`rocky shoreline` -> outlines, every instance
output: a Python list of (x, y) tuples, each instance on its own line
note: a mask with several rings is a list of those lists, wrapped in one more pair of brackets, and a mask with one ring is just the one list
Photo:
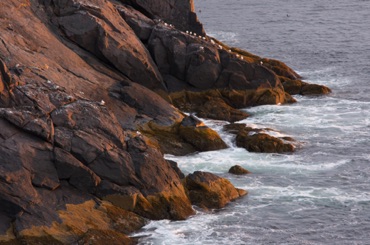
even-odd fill
[[(188, 111), (199, 117), (236, 122), (250, 115), (237, 109), (266, 104), (294, 103), (293, 94), (316, 95), (330, 93), (330, 88), (303, 82), (300, 76), (282, 62), (259, 57), (237, 48), (230, 47), (207, 35), (197, 18), (192, 0), (153, 1), (143, 0), (10, 0), (0, 2), (0, 244), (136, 244), (128, 235), (146, 224), (148, 220), (168, 219), (181, 220), (194, 214), (193, 205), (208, 209), (224, 207), (229, 202), (247, 194), (247, 191), (235, 188), (230, 182), (211, 173), (196, 172), (185, 177), (175, 162), (164, 159), (163, 154), (185, 155), (190, 153), (222, 149), (228, 147), (217, 133), (205, 125)], [(287, 152), (295, 150), (291, 139), (278, 139), (240, 124), (231, 125), (227, 130), (235, 133), (237, 145), (256, 152)]]

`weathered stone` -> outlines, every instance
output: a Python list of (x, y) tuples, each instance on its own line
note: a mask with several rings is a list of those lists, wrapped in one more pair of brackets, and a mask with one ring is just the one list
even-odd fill
[(136, 188), (132, 186), (120, 186), (109, 181), (105, 180), (103, 180), (100, 184), (97, 189), (96, 195), (99, 197), (112, 203), (116, 206), (121, 208), (125, 210), (132, 211), (135, 209), (137, 203), (138, 197), (138, 196), (142, 196), (141, 192)]
[(322, 85), (314, 84), (307, 84), (307, 83), (302, 86), (301, 94), (304, 95), (321, 95), (330, 93), (332, 91), (327, 87)]
[(284, 90), (288, 93), (292, 95), (294, 95), (301, 94), (302, 88), (302, 84), (303, 84), (301, 80), (297, 80), (283, 79), (286, 80), (282, 83), (284, 87)]
[(161, 19), (169, 23), (175, 25), (179, 29), (183, 31), (188, 30), (196, 33), (199, 35), (204, 35), (205, 33), (202, 24), (198, 20), (195, 11), (194, 4), (194, 0), (180, 0), (158, 1), (154, 2), (150, 0), (119, 0), (124, 3), (130, 4), (139, 9), (142, 9), (146, 14), (152, 18)]
[(248, 193), (245, 191), (236, 189), (228, 180), (207, 172), (196, 171), (192, 174), (188, 175), (185, 179), (184, 183), (189, 195), (190, 199), (193, 204), (205, 209), (222, 208), (228, 203)]
[(58, 175), (59, 179), (69, 180), (68, 181), (71, 185), (82, 191), (87, 191), (91, 193), (95, 191), (95, 189), (99, 184), (101, 180), (93, 171), (84, 165), (69, 153), (57, 147), (54, 148), (55, 165)]
[(164, 127), (171, 127), (173, 124), (182, 120), (183, 116), (180, 112), (159, 95), (143, 87), (138, 84), (132, 83), (125, 83), (123, 82), (111, 89), (111, 93), (117, 94), (117, 98), (137, 110), (139, 114), (147, 116), (153, 119), (151, 123), (155, 123), (159, 126), (161, 125)]
[[(62, 16), (58, 18), (58, 23), (64, 31), (67, 37), (81, 46), (99, 57), (108, 61), (132, 80), (154, 90), (166, 90), (161, 77), (147, 50), (124, 20), (120, 16), (118, 12), (110, 2), (103, 2), (94, 0), (88, 4), (83, 1), (77, 1), (79, 5), (78, 11)], [(54, 9), (66, 8), (62, 5), (55, 5)]]
[(169, 162), (171, 166), (175, 171), (179, 177), (181, 179), (185, 178), (185, 176), (183, 172), (182, 172), (178, 166), (177, 162), (171, 160), (167, 160), (167, 162)]
[(207, 151), (223, 149), (227, 148), (226, 144), (215, 131), (206, 126), (200, 121), (192, 116), (184, 118), (181, 124), (179, 130), (180, 136), (186, 141), (193, 145), (197, 150), (202, 151)]
[(243, 130), (252, 131), (253, 129), (249, 127), (248, 126), (247, 128), (245, 123), (232, 123), (230, 124), (225, 125), (224, 124), (223, 129), (230, 133), (235, 134), (236, 134), (240, 131)]
[(238, 147), (242, 147), (249, 151), (254, 152), (277, 153), (289, 152), (293, 152), (295, 148), (291, 143), (286, 143), (282, 140), (269, 135), (264, 133), (258, 133), (246, 131), (243, 130), (239, 132), (236, 138), (236, 143)]
[(91, 244), (93, 241), (93, 244), (98, 245), (112, 244), (113, 245), (133, 245), (137, 243), (134, 240), (123, 234), (118, 232), (116, 232), (113, 230), (109, 230), (91, 229), (86, 232), (83, 236), (83, 237), (76, 243), (80, 245)]
[[(194, 212), (181, 180), (182, 174), (175, 164), (164, 159), (162, 152), (185, 154), (197, 151), (224, 148), (225, 144), (216, 133), (170, 105), (168, 90), (175, 106), (213, 118), (232, 120), (245, 117), (235, 109), (266, 103), (285, 103), (293, 100), (284, 91), (280, 83), (299, 79), (298, 75), (282, 63), (261, 58), (240, 50), (229, 48), (215, 39), (194, 37), (186, 34), (185, 29), (203, 35), (203, 30), (198, 26), (192, 0), (169, 1), (121, 0), (134, 7), (123, 6), (119, 1), (49, 0), (33, 1), (13, 0), (1, 2), (0, 17), (0, 243), (69, 244), (99, 242), (122, 243), (126, 235), (144, 225), (143, 218), (128, 211), (153, 219), (185, 219)], [(192, 190), (192, 197), (209, 199), (212, 203), (200, 201), (200, 206), (220, 207), (229, 199), (245, 194), (242, 190), (232, 189), (227, 181), (205, 176), (203, 183), (211, 189), (199, 196)], [(302, 93), (323, 92), (323, 88), (306, 86)], [(160, 18), (177, 27), (166, 25)]]
[(246, 169), (245, 169), (239, 165), (234, 165), (236, 166), (232, 166), (229, 170), (228, 172), (232, 174), (239, 175), (243, 175), (248, 174), (251, 172), (249, 171)]
[(166, 218), (173, 219), (183, 219), (194, 213), (191, 207), (190, 202), (185, 194), (183, 187), (176, 172), (166, 160), (164, 160), (162, 154), (155, 148), (148, 147), (144, 155), (142, 152), (143, 146), (146, 145), (144, 136), (139, 136), (132, 139), (128, 142), (128, 151), (132, 158), (136, 175), (140, 176), (140, 180), (143, 185), (140, 190), (143, 194), (146, 200), (139, 200), (137, 205), (134, 211), (146, 217), (156, 219)]
[(330, 93), (332, 91), (327, 87), (322, 85), (314, 84), (309, 84), (300, 80), (292, 80), (284, 78), (283, 77), (284, 81), (282, 84), (283, 84), (285, 91), (292, 95), (298, 94), (305, 95), (321, 95)]
[[(119, 239), (127, 239), (126, 235), (131, 231), (130, 225), (137, 229), (141, 227), (146, 223), (144, 219), (140, 218), (133, 214), (113, 206), (107, 202), (97, 203), (91, 200), (76, 204), (66, 204), (66, 210), (59, 210), (58, 214), (60, 218), (60, 222), (54, 222), (48, 226), (38, 226), (34, 225), (22, 230), (19, 230), (19, 236), (20, 240), (40, 242), (44, 244), (43, 242), (52, 242), (49, 244), (74, 244), (83, 241), (86, 243), (79, 243), (84, 244), (94, 242), (94, 239), (90, 236), (92, 232), (98, 230), (96, 241), (105, 244), (100, 238), (111, 239), (110, 241), (115, 242), (118, 244)], [(100, 237), (101, 233), (98, 231), (103, 231), (102, 233), (102, 237)], [(115, 231), (113, 227), (116, 227)]]
[(144, 42), (148, 40), (150, 36), (155, 23), (154, 21), (135, 9), (133, 7), (129, 6), (117, 5), (117, 9), (126, 22), (133, 30), (138, 37), (138, 38)]
[(220, 98), (216, 98), (206, 102), (203, 106), (196, 107), (194, 108), (196, 113), (197, 113), (197, 116), (203, 118), (207, 118), (219, 120), (225, 120), (231, 122), (239, 121), (244, 119), (248, 117), (250, 115), (249, 114), (243, 111), (232, 108), (232, 107), (225, 103), (225, 101)]
[(130, 156), (127, 152), (115, 150), (106, 150), (94, 159), (88, 166), (92, 170), (99, 176), (104, 179), (111, 181), (116, 184), (124, 186), (124, 185), (135, 184), (139, 183), (139, 181), (135, 175), (135, 168), (132, 161)]

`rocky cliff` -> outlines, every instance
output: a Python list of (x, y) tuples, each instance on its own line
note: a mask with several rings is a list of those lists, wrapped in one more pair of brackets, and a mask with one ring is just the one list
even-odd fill
[[(183, 111), (196, 113), (202, 117), (236, 121), (249, 116), (237, 109), (255, 105), (295, 102), (291, 94), (322, 94), (331, 91), (326, 87), (303, 83), (294, 71), (279, 61), (260, 58), (240, 49), (230, 47), (207, 35), (196, 16), (192, 0), (120, 0), (7, 0), (0, 3), (0, 244), (130, 244), (136, 242), (126, 236), (143, 226), (148, 219), (184, 219), (193, 214), (192, 203), (207, 208), (221, 207), (247, 193), (233, 187), (228, 181), (208, 173), (197, 173), (185, 179), (175, 163), (164, 159), (163, 153), (182, 155), (198, 151), (215, 150), (227, 147), (219, 135), (193, 116), (187, 116)], [(207, 204), (207, 200), (201, 200), (202, 196), (219, 197), (217, 204)], [(198, 186), (206, 186), (204, 195)]]

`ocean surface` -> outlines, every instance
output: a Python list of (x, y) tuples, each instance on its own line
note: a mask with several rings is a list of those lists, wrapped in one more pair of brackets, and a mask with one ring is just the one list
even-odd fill
[[(286, 0), (195, 0), (198, 16), (205, 26), (206, 32), (230, 45), (242, 48), (260, 56), (282, 60), (303, 76), (305, 81), (329, 86), (333, 91), (329, 96), (309, 97), (296, 96), (298, 103), (291, 105), (271, 105), (244, 109), (253, 116), (241, 122), (255, 127), (276, 129), (280, 134), (291, 136), (299, 142), (299, 148), (293, 154), (276, 154), (250, 153), (234, 146), (233, 137), (221, 130), (226, 122), (205, 120), (208, 125), (219, 131), (231, 148), (225, 150), (201, 153), (183, 157), (166, 156), (166, 158), (177, 161), (181, 169), (187, 174), (197, 170), (209, 171), (229, 179), (235, 186), (248, 190), (249, 195), (234, 202), (223, 209), (209, 212), (198, 210), (197, 214), (185, 221), (156, 221), (150, 223), (134, 236), (142, 236), (139, 244), (200, 244), (370, 244), (370, 52), (370, 0), (312, 0), (308, 1)], [(254, 172), (249, 176), (236, 177), (227, 173), (228, 169), (236, 163)]]

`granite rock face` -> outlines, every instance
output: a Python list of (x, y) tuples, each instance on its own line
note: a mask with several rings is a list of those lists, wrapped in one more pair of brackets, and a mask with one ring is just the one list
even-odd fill
[[(113, 113), (100, 103), (78, 99), (66, 101), (68, 96), (61, 90), (50, 91), (48, 82), (27, 85), (17, 87), (12, 96), (13, 107), (0, 108), (0, 123), (2, 130), (0, 134), (0, 171), (1, 215), (12, 221), (4, 227), (8, 230), (14, 222), (16, 236), (27, 240), (31, 236), (39, 237), (47, 227), (53, 226), (54, 222), (65, 223), (61, 212), (73, 204), (76, 208), (88, 202), (93, 206), (98, 205), (97, 196), (102, 200), (107, 200), (116, 206), (152, 219), (183, 219), (194, 213), (177, 173), (168, 162), (164, 160), (160, 151), (151, 145), (144, 135), (128, 135), (122, 128)], [(51, 231), (52, 237), (64, 243), (79, 240), (80, 234), (76, 231), (72, 231), (61, 238)], [(87, 225), (85, 232), (99, 228)], [(43, 98), (42, 103), (37, 104), (37, 98)], [(131, 200), (131, 206), (123, 205)], [(26, 101), (21, 101), (24, 96), (28, 97)], [(128, 216), (122, 211), (118, 210), (124, 216)], [(83, 198), (79, 197), (83, 192)]]
[(203, 28), (196, 17), (192, 0), (163, 0), (157, 1), (135, 0), (10, 0), (0, 2), (0, 243), (19, 244), (85, 244), (94, 241), (98, 244), (124, 242), (128, 244), (136, 242), (126, 236), (146, 224), (147, 219), (184, 219), (193, 214), (192, 203), (207, 208), (218, 208), (246, 193), (231, 186), (228, 181), (208, 173), (195, 173), (184, 180), (184, 176), (175, 163), (164, 159), (163, 153), (183, 155), (198, 151), (217, 150), (227, 147), (218, 134), (192, 115), (188, 116), (179, 109), (204, 117), (232, 121), (237, 121), (249, 115), (236, 109), (256, 105), (294, 102), (293, 98), (287, 93), (314, 94), (330, 91), (321, 86), (304, 84), (298, 75), (283, 63), (258, 57), (241, 50), (229, 47), (205, 35)]
[(296, 148), (296, 143), (293, 138), (287, 137), (276, 137), (269, 134), (269, 131), (275, 131), (270, 129), (261, 129), (246, 127), (246, 124), (238, 123), (226, 125), (225, 124), (224, 129), (229, 132), (236, 135), (235, 141), (237, 146), (245, 149), (251, 152), (276, 153), (281, 153), (294, 152)]
[(188, 190), (188, 194), (192, 202), (196, 205), (203, 208), (208, 209), (222, 208), (231, 201), (236, 199), (247, 194), (247, 192), (243, 190), (235, 188), (228, 180), (207, 172), (196, 171), (192, 174), (188, 175), (185, 179), (185, 186)]
[(194, 7), (194, 0), (167, 0), (163, 1), (143, 0), (119, 0), (123, 3), (131, 5), (136, 8), (140, 10), (151, 19), (162, 19), (169, 24), (173, 25), (178, 29), (184, 31), (188, 30), (189, 31), (197, 33), (199, 35), (203, 35), (205, 32), (202, 25), (199, 21), (196, 15)]

